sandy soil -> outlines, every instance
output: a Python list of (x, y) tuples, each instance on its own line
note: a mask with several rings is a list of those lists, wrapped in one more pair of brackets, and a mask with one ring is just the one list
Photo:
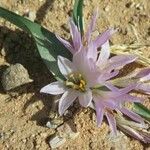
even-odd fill
[[(30, 76), (35, 82), (22, 87), (14, 92), (5, 92), (0, 84), (0, 150), (49, 150), (48, 140), (55, 131), (55, 129), (50, 129), (45, 126), (45, 123), (48, 119), (50, 112), (53, 97), (42, 95), (39, 92), (40, 88), (54, 80), (37, 54), (33, 41), (28, 35), (8, 22), (0, 18), (0, 76), (3, 71), (9, 64), (20, 63), (26, 67), (29, 72)], [(85, 23), (87, 24), (92, 12), (95, 7), (99, 7), (100, 15), (97, 24), (95, 34), (96, 34), (105, 30), (109, 27), (119, 27), (119, 32), (110, 40), (114, 44), (128, 44), (135, 43), (148, 44), (150, 41), (150, 5), (148, 5), (149, 0), (85, 0), (84, 9)], [(75, 125), (77, 131), (81, 133), (78, 138), (74, 140), (69, 140), (66, 144), (59, 148), (59, 150), (121, 150), (148, 150), (150, 147), (125, 135), (121, 134), (119, 138), (115, 139), (110, 138), (107, 122), (103, 122), (101, 128), (97, 128), (95, 121), (95, 115), (93, 111), (89, 109), (84, 109), (76, 108), (76, 114), (69, 119), (70, 123)], [(19, 14), (24, 15), (28, 11), (36, 14), (35, 21), (41, 24), (49, 30), (58, 34), (65, 38), (69, 37), (68, 25), (67, 24), (73, 5), (73, 1), (69, 0), (0, 0), (0, 6), (1, 6)], [(148, 49), (145, 49), (144, 53), (146, 58), (150, 56)], [(149, 106), (149, 101), (146, 97), (147, 100), (145, 104)]]

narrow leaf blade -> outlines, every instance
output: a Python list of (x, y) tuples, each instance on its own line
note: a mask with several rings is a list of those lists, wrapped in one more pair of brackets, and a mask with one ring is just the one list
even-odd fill
[(60, 55), (65, 57), (69, 59), (71, 59), (71, 54), (62, 44), (53, 33), (44, 28), (38, 24), (31, 21), (23, 17), (16, 14), (1, 7), (0, 8), (0, 17), (1, 17), (9, 21), (20, 28), (32, 35), (32, 36), (35, 41), (37, 48), (38, 51), (40, 55), (50, 72), (52, 72), (52, 73), (56, 79), (63, 79), (63, 77), (60, 72), (57, 63), (57, 56)]
[(83, 0), (75, 0), (73, 11), (73, 19), (75, 23), (78, 27), (79, 31), (80, 29), (81, 34), (83, 34)]
[(133, 108), (135, 112), (143, 117), (149, 121), (150, 121), (150, 110), (143, 105), (139, 103), (134, 103), (134, 108)]

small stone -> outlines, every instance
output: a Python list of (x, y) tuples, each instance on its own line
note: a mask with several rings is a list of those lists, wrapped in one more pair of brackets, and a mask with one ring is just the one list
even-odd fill
[(63, 145), (66, 141), (66, 139), (58, 136), (57, 135), (55, 136), (54, 137), (50, 139), (49, 144), (52, 149), (57, 148)]
[(58, 134), (61, 136), (59, 137), (63, 137), (69, 139), (75, 139), (79, 134), (79, 132), (74, 132), (71, 128), (67, 123), (64, 123), (64, 124), (57, 128)]
[(110, 10), (110, 6), (108, 5), (103, 9), (107, 12)]
[(57, 125), (53, 124), (49, 121), (46, 123), (46, 127), (54, 129), (57, 128)]
[(15, 88), (25, 84), (28, 83), (32, 82), (33, 80), (32, 81), (29, 77), (28, 71), (20, 64), (18, 63), (14, 65), (12, 65), (6, 69), (3, 73), (2, 78), (2, 82), (1, 80), (4, 90), (8, 91)]
[(6, 52), (4, 46), (1, 50), (1, 54), (2, 56), (6, 56)]
[(55, 118), (51, 120), (46, 123), (46, 125), (48, 128), (52, 128), (55, 129), (56, 128), (63, 123), (63, 118)]
[(34, 22), (34, 21), (36, 18), (36, 12), (34, 11), (30, 11), (29, 14), (29, 19)]

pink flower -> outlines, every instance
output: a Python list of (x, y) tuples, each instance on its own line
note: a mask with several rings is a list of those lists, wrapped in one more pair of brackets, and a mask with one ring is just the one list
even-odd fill
[(124, 105), (125, 102), (141, 102), (141, 99), (137, 97), (129, 95), (128, 93), (132, 90), (138, 85), (134, 84), (131, 84), (130, 86), (120, 89), (119, 89), (115, 87), (111, 84), (107, 82), (104, 84), (106, 85), (104, 86), (108, 88), (107, 90), (100, 90), (96, 89), (96, 90), (92, 92), (94, 93), (93, 96), (94, 105), (96, 110), (97, 118), (97, 122), (98, 126), (100, 126), (102, 122), (104, 114), (105, 115), (106, 115), (108, 122), (112, 130), (113, 134), (116, 134), (117, 132), (116, 125), (116, 121), (114, 115), (113, 116), (114, 111), (121, 111), (121, 112), (129, 117), (134, 120), (138, 122), (139, 122), (143, 123), (143, 119), (140, 116), (133, 112), (125, 108)]
[[(67, 79), (64, 81), (60, 81), (54, 82), (42, 88), (40, 92), (56, 95), (61, 94), (63, 94), (59, 101), (59, 112), (61, 116), (67, 108), (74, 102), (74, 100), (78, 98), (81, 105), (85, 107), (89, 106), (92, 100), (92, 92), (91, 87), (97, 83), (98, 75), (99, 75), (97, 71), (96, 73), (96, 67), (92, 60), (88, 59), (85, 56), (85, 51), (78, 51), (73, 57), (73, 62), (71, 62), (67, 59), (63, 57), (59, 56), (58, 57), (58, 65), (61, 72), (64, 76)], [(94, 77), (93, 75), (94, 73)]]

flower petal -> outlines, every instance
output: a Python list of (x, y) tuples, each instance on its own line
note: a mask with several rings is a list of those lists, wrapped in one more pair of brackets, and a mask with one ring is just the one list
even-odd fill
[(79, 93), (73, 90), (69, 90), (65, 92), (60, 99), (59, 104), (59, 114), (62, 115), (63, 115), (63, 114), (74, 101), (77, 97), (78, 97)]
[(97, 37), (94, 41), (95, 46), (98, 48), (104, 44), (105, 42), (109, 40), (112, 34), (116, 32), (114, 29), (109, 29), (107, 30)]
[(90, 89), (88, 89), (85, 93), (81, 93), (79, 97), (79, 101), (80, 105), (82, 105), (84, 107), (88, 107), (90, 104), (92, 100), (92, 93)]
[(150, 94), (150, 83), (140, 83), (136, 88), (136, 90), (139, 90), (145, 93)]
[(75, 68), (72, 62), (65, 58), (61, 56), (58, 56), (58, 66), (60, 70), (61, 73), (65, 76), (66, 76), (71, 73), (74, 72)]
[(54, 82), (50, 84), (49, 84), (41, 89), (40, 92), (49, 94), (56, 95), (64, 93), (66, 89), (65, 88), (63, 83), (56, 81), (58, 82)]
[(105, 68), (104, 65), (105, 65), (107, 61), (110, 56), (110, 50), (109, 41), (106, 41), (102, 46), (100, 53), (100, 54), (96, 63), (99, 68)]
[(132, 84), (124, 88), (117, 90), (119, 91), (109, 92), (105, 92), (105, 97), (108, 98), (115, 98), (123, 95), (126, 94), (136, 88), (137, 84)]
[[(96, 82), (95, 80), (97, 80), (97, 76), (100, 74), (97, 72), (96, 71), (96, 66), (93, 60), (92, 59), (88, 59), (87, 56), (87, 51), (86, 53), (85, 49), (81, 49), (81, 50), (77, 52), (77, 53), (73, 55), (73, 62), (77, 69), (78, 69), (78, 73), (79, 72), (83, 75), (85, 79), (90, 85)], [(93, 75), (94, 73), (94, 77)]]
[(94, 100), (96, 112), (97, 122), (97, 126), (100, 127), (103, 119), (104, 113), (104, 107), (101, 103), (101, 101), (100, 103), (101, 99), (94, 97)]
[(91, 37), (91, 35), (94, 29), (96, 24), (96, 20), (98, 17), (98, 7), (94, 12), (90, 23), (86, 34), (87, 41), (89, 44)]
[(107, 112), (106, 111), (106, 116), (109, 124), (112, 131), (113, 135), (117, 135), (117, 130), (115, 117), (111, 114)]
[(115, 56), (109, 59), (109, 61), (108, 65), (106, 69), (109, 70), (113, 70), (119, 68), (119, 69), (126, 65), (127, 64), (128, 64), (135, 61), (137, 58), (136, 56), (132, 55), (117, 55), (119, 56)]
[(120, 111), (132, 119), (138, 122), (143, 123), (144, 123), (144, 122), (143, 118), (138, 115), (135, 113), (123, 107), (119, 109), (121, 110)]
[(150, 68), (145, 68), (138, 70), (136, 76), (137, 77), (139, 78), (144, 77), (150, 74)]
[(81, 33), (79, 31), (77, 27), (72, 19), (70, 19), (70, 32), (72, 36), (72, 40), (75, 51), (76, 52), (79, 50), (82, 45), (81, 37)]
[(122, 95), (120, 97), (116, 98), (117, 101), (122, 102), (140, 102), (144, 101), (144, 99), (139, 97), (130, 95), (129, 94), (126, 94)]
[(109, 73), (107, 72), (105, 73), (104, 71), (103, 74), (100, 75), (98, 80), (101, 81), (106, 81), (118, 75), (119, 74), (119, 70), (115, 70), (115, 71)]
[(97, 57), (98, 54), (97, 49), (94, 45), (92, 41), (89, 45), (88, 43), (87, 54), (87, 56), (90, 60), (90, 58), (93, 59), (94, 63), (96, 61)]
[(56, 34), (57, 39), (69, 50), (73, 55), (75, 52), (71, 44), (66, 40), (57, 35)]

